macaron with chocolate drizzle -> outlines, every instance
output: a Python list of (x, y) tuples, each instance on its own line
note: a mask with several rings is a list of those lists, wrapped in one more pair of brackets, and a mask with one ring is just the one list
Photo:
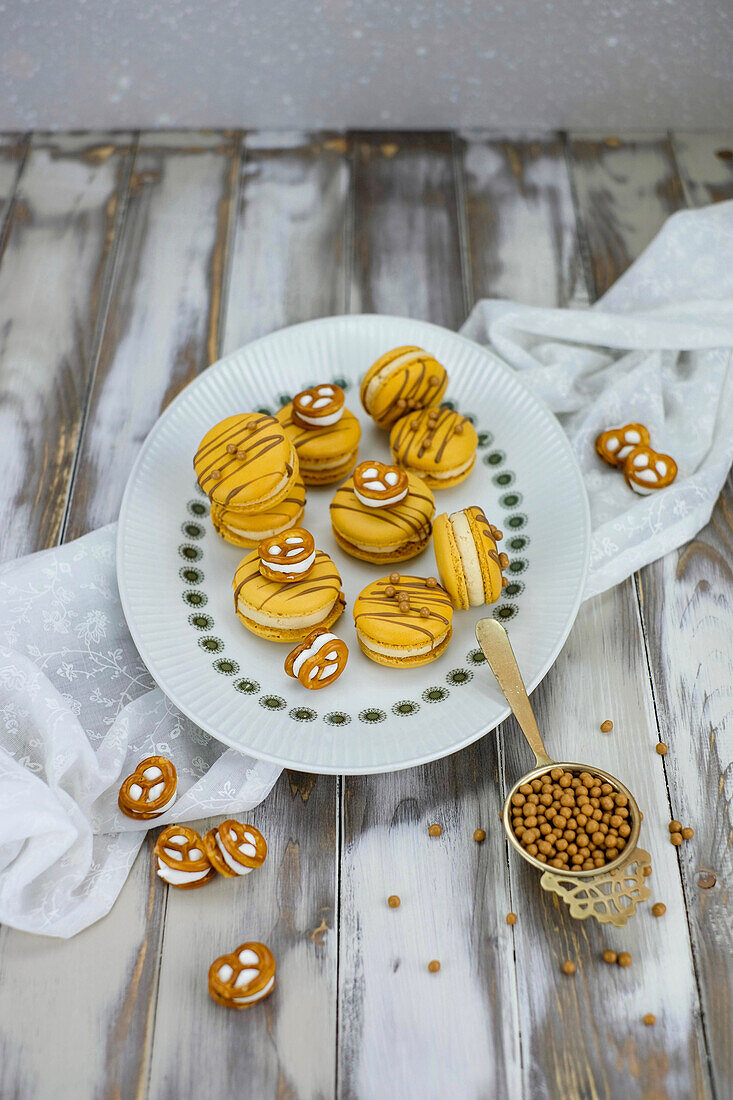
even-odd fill
[[(384, 465), (364, 462), (360, 464), (355, 473), (336, 491), (330, 506), (330, 516), (334, 537), (340, 548), (353, 557), (376, 564), (404, 561), (414, 557), (424, 550), (430, 539), (435, 503), (433, 494), (421, 479), (408, 471), (398, 470), (406, 482), (405, 494), (395, 503), (382, 504), (374, 496), (360, 498), (354, 476), (362, 469)], [(389, 488), (385, 496), (389, 501)]]
[(286, 495), (276, 504), (261, 511), (246, 513), (240, 509), (223, 507), (212, 503), (210, 509), (212, 524), (219, 535), (233, 545), (249, 548), (256, 547), (262, 539), (276, 535), (291, 527), (300, 525), (304, 515), (306, 499), (306, 490), (301, 476), (296, 476)]
[(194, 457), (194, 467), (199, 485), (214, 505), (245, 514), (272, 508), (288, 495), (298, 475), (298, 460), (295, 447), (278, 422), (272, 416), (256, 413), (244, 413), (226, 418), (206, 433)]
[(434, 577), (423, 578), (393, 572), (388, 576), (372, 582), (363, 589), (355, 603), (353, 612), (358, 641), (365, 655), (375, 662), (388, 667), (404, 668), (417, 667), (433, 661), (445, 651), (452, 635), (453, 607), (449, 596)]
[(438, 405), (446, 390), (448, 379), (446, 370), (431, 354), (416, 346), (402, 346), (391, 350), (379, 358), (364, 375), (361, 385), (361, 401), (365, 410), (381, 428), (387, 429), (408, 412)]
[(503, 533), (489, 522), (483, 510), (478, 506), (471, 506), (450, 514), (440, 514), (434, 521), (434, 550), (440, 578), (455, 608), (464, 610), (470, 607), (494, 603), (499, 597), (506, 582), (502, 572), (509, 562), (508, 556), (498, 550), (497, 543), (503, 539)]
[(470, 474), (475, 464), (478, 439), (476, 431), (470, 421), (451, 409), (442, 407), (427, 409), (404, 416), (393, 425), (390, 435), (390, 446), (394, 462), (421, 478), (430, 489), (453, 487), (464, 481)]
[(269, 640), (292, 643), (304, 639), (317, 627), (328, 628), (334, 624), (345, 607), (345, 598), (339, 573), (331, 558), (321, 550), (316, 550), (313, 563), (300, 579), (284, 582), (269, 579), (262, 574), (260, 567), (260, 554), (255, 550), (240, 562), (233, 579), (235, 612), (243, 625), (253, 633)]
[(301, 475), (306, 485), (328, 484), (342, 480), (353, 468), (356, 463), (361, 433), (360, 424), (352, 412), (344, 406), (344, 391), (333, 382), (313, 387), (298, 394), (276, 414), (276, 418), (294, 445), (298, 454)]

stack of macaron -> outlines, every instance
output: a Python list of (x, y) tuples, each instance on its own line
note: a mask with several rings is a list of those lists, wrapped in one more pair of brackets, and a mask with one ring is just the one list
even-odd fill
[(343, 389), (334, 383), (323, 383), (300, 392), (278, 412), (276, 418), (296, 449), (302, 478), (306, 485), (322, 485), (339, 481), (349, 474), (356, 462), (361, 430), (358, 420), (346, 407)]

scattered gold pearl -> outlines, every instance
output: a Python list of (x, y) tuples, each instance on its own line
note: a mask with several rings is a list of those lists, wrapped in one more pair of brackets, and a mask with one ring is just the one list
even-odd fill
[(399, 907), (401, 903), (401, 899), (396, 895), (390, 895), (387, 900), (390, 908), (395, 908)]
[(429, 826), (428, 832), (431, 837), (439, 837), (442, 833), (442, 828), (440, 824), (435, 823)]
[(432, 973), (437, 973), (440, 969), (441, 965), (438, 960), (431, 960), (428, 965), (428, 971)]

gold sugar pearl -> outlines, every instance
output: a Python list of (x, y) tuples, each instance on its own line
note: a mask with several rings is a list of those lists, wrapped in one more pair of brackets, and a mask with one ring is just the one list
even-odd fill
[(385, 595), (390, 598), (395, 597), (396, 590), (393, 585), (390, 584), (385, 587)]
[(510, 911), (506, 916), (506, 924), (512, 926), (516, 924), (518, 919), (516, 914)]
[(601, 723), (600, 728), (601, 732), (608, 733), (614, 729), (612, 720), (605, 720)]
[(464, 424), (460, 423), (454, 427), (454, 433), (455, 435), (459, 435), (463, 434), (463, 429), (464, 431), (463, 425)]
[(400, 398), (397, 402), (396, 405), (398, 409), (404, 409), (407, 407), (407, 403), (405, 399)]
[(605, 949), (602, 955), (603, 960), (608, 964), (616, 964), (618, 958), (617, 954), (614, 950), (610, 949)]
[(502, 570), (507, 568), (509, 564), (509, 556), (504, 552), (499, 553), (499, 563)]
[(503, 540), (503, 532), (494, 525), (490, 525), (491, 534), (496, 542)]
[(632, 956), (628, 951), (619, 953), (617, 961), (619, 966), (626, 968), (630, 966), (632, 962)]
[(663, 742), (659, 742), (655, 747), (655, 751), (660, 755), (666, 755), (668, 750), (668, 746)]
[(438, 588), (438, 582), (435, 577), (429, 576), (426, 581), (427, 588)]
[(656, 1018), (653, 1013), (648, 1013), (643, 1016), (643, 1023), (647, 1026), (652, 1026), (656, 1023)]
[(474, 840), (478, 843), (482, 843), (486, 838), (486, 831), (480, 828), (478, 828), (474, 831), (473, 836)]
[(428, 607), (424, 606), (421, 607), (419, 612), (421, 617), (426, 618), (430, 617), (430, 611)]
[(436, 823), (429, 826), (428, 832), (431, 837), (439, 837), (442, 833), (442, 827)]
[(400, 906), (401, 900), (399, 896), (395, 895), (390, 895), (387, 900), (390, 908), (396, 908)]
[(231, 443), (227, 444), (226, 449), (227, 453), (232, 454), (236, 452), (237, 448), (235, 444)]
[(400, 573), (394, 572), (390, 574), (389, 580), (393, 584), (397, 584), (400, 580)]
[(236, 457), (241, 460), (245, 460), (247, 456), (246, 455), (246, 451), (242, 449), (238, 449), (236, 452)]
[(681, 830), (681, 834), (683, 839), (687, 840), (691, 839), (694, 835), (694, 830), (690, 827), (686, 827)]
[(251, 433), (255, 432), (256, 431), (258, 427), (258, 423), (256, 422), (250, 422), (247, 426), (247, 430)]
[(432, 387), (437, 386), (440, 380), (437, 376), (430, 376), (428, 380), (428, 385)]
[(510, 582), (509, 581), (507, 577), (502, 576), (501, 581), (502, 588), (507, 587)]
[(666, 912), (666, 904), (659, 902), (653, 904), (651, 908), (651, 912), (654, 917), (659, 917), (663, 916)]
[(212, 480), (216, 480), (220, 479), (221, 475), (221, 471), (215, 468), (210, 471), (210, 476)]
[(429, 963), (427, 968), (430, 973), (437, 973), (440, 969), (441, 965), (438, 960), (431, 960)]
[(676, 820), (670, 822), (668, 827), (670, 833), (681, 832), (682, 828), (682, 823)]
[(569, 960), (565, 960), (562, 965), (562, 971), (567, 975), (573, 975), (576, 971), (576, 965), (573, 961)]

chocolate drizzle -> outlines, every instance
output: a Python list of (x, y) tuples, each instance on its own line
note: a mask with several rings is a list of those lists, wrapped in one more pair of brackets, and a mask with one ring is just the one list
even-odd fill
[[(367, 586), (357, 599), (354, 609), (354, 620), (357, 628), (361, 627), (371, 637), (380, 638), (380, 627), (374, 624), (389, 623), (392, 627), (397, 626), (408, 635), (415, 635), (432, 643), (442, 638), (450, 626), (452, 618), (452, 605), (447, 592), (441, 586), (429, 587), (424, 578), (401, 576), (398, 581), (393, 581), (388, 576)], [(400, 602), (404, 604), (405, 598), (409, 603), (409, 611), (400, 610)], [(394, 595), (387, 594), (387, 587), (394, 588)]]
[(439, 465), (453, 436), (463, 434), (463, 426), (471, 423), (451, 409), (443, 407), (406, 415), (393, 426), (390, 440), (391, 449), (396, 462), (409, 467), (412, 459), (424, 460), (423, 464)]
[[(246, 478), (245, 470), (278, 446), (292, 451), (292, 445), (275, 419), (269, 415), (244, 414), (228, 420), (226, 427), (219, 431), (215, 428), (205, 437), (194, 458), (194, 467), (200, 487), (210, 496), (216, 489), (217, 503), (229, 505), (246, 489), (246, 502), (252, 498), (252, 488), (257, 482), (279, 480), (292, 476), (293, 470), (287, 459), (280, 469), (267, 468), (255, 477)], [(229, 481), (229, 490), (223, 492), (223, 487)]]

